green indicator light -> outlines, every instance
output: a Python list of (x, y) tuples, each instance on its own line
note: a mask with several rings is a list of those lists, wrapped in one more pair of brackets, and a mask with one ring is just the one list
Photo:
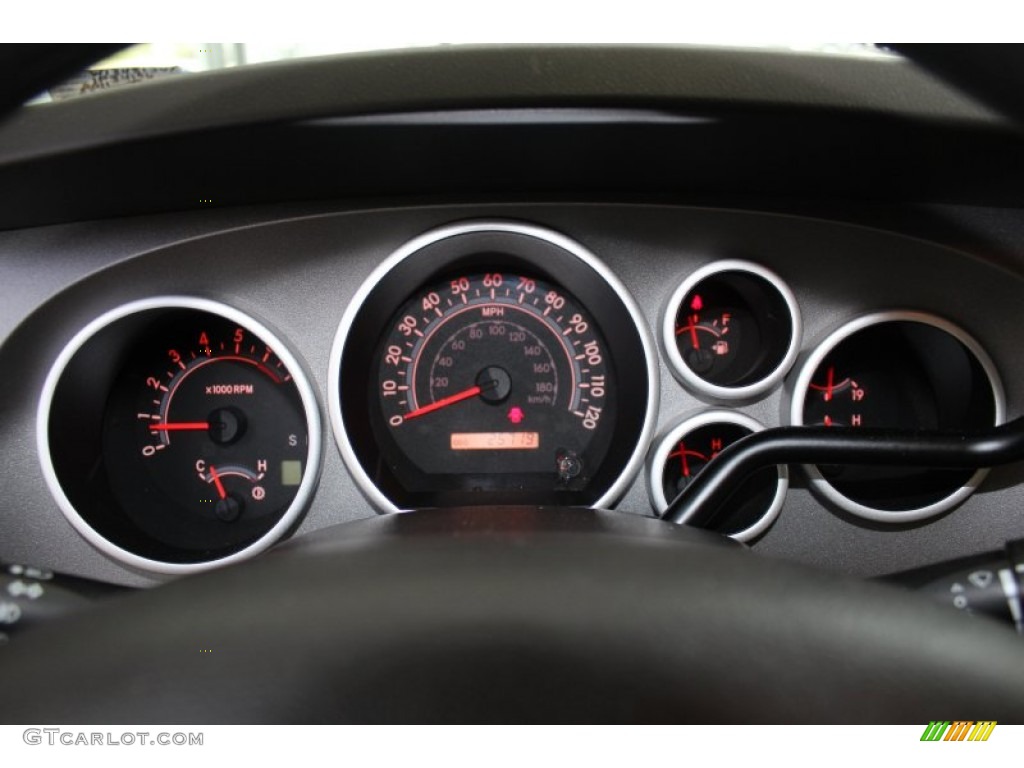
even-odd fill
[(281, 482), (283, 486), (298, 486), (301, 482), (303, 472), (302, 461), (298, 460), (283, 460), (281, 463)]

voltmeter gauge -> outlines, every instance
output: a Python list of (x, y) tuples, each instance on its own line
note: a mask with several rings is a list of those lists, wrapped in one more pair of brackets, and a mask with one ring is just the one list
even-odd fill
[[(680, 420), (657, 439), (648, 459), (648, 490), (653, 506), (660, 515), (669, 505), (719, 453), (737, 441), (764, 428), (762, 424), (742, 413), (724, 410), (711, 410)], [(778, 515), (783, 505), (788, 487), (788, 469), (784, 466), (762, 469), (741, 483), (726, 505), (726, 513), (714, 521), (713, 529), (740, 541), (751, 541), (766, 532)]]
[[(1004, 419), (1003, 390), (992, 362), (978, 343), (960, 328), (928, 313), (884, 312), (857, 319), (834, 332), (812, 353), (797, 379), (791, 413), (792, 423), (841, 429), (878, 428), (961, 431), (991, 427)], [(843, 510), (878, 522), (906, 522), (925, 518), (946, 511), (967, 497), (984, 477), (987, 470), (944, 470), (895, 464), (891, 466), (808, 466), (813, 487)]]
[(71, 521), (105, 552), (141, 568), (180, 573), (251, 554), (273, 542), (297, 519), (316, 480), (320, 449), (317, 409), (313, 393), (297, 361), (267, 328), (236, 310), (204, 300), (183, 298), (140, 302), (120, 308), (96, 321), (73, 341), (52, 371), (40, 416), (41, 434), (53, 489)]
[(714, 399), (747, 399), (764, 393), (779, 384), (795, 360), (800, 345), (801, 325), (796, 299), (786, 284), (774, 273), (756, 264), (744, 261), (728, 260), (706, 265), (685, 279), (669, 299), (662, 324), (662, 341), (671, 368), (681, 383), (698, 393)]

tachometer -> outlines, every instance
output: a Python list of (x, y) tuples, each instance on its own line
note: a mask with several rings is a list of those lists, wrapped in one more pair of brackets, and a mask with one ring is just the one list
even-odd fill
[(515, 224), (483, 224), (447, 228), (430, 234), (402, 249), (369, 279), (343, 321), (331, 363), (337, 386), (331, 397), (332, 413), (341, 451), (368, 494), (382, 509), (474, 503), (604, 504), (619, 494), (642, 461), (643, 443), (653, 424), (656, 380), (646, 330), (633, 301), (606, 268), (579, 245), (548, 231)]
[(42, 451), (50, 484), (70, 521), (100, 549), (132, 565), (154, 571), (186, 572), (254, 553), (274, 542), (296, 519), (309, 496), (319, 465), (318, 413), (312, 390), (296, 361), (269, 331), (251, 318), (221, 304), (183, 297), (135, 302), (99, 318), (73, 340), (52, 371), (40, 413)]

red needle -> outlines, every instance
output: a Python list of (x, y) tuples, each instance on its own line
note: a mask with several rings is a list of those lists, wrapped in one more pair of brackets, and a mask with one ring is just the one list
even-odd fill
[(827, 373), (827, 385), (826, 392), (823, 399), (827, 402), (831, 400), (832, 396), (834, 379), (834, 367), (829, 366)]
[(694, 314), (691, 319), (690, 330), (693, 348), (695, 349), (699, 349), (699, 343), (697, 333), (697, 324), (699, 320), (699, 315)]
[(176, 423), (151, 424), (149, 428), (152, 431), (199, 431), (208, 430), (211, 426), (206, 422), (180, 422)]
[(473, 397), (481, 393), (482, 390), (480, 386), (474, 386), (470, 388), (414, 410), (404, 416), (404, 421), (421, 416)]
[(209, 468), (209, 473), (216, 487), (219, 497), (223, 500), (227, 498), (227, 494), (218, 474), (212, 464)]
[(686, 452), (685, 445), (682, 440), (679, 444), (679, 448), (681, 456), (683, 472), (683, 477), (690, 478), (690, 470), (688, 464)]

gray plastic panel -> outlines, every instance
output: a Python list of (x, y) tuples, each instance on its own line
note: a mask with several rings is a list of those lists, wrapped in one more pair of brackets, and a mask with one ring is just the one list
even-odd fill
[[(5, 297), (1, 314), (0, 445), (6, 468), (0, 480), (0, 561), (29, 562), (71, 574), (138, 586), (154, 580), (107, 559), (75, 533), (45, 489), (35, 446), (35, 412), (43, 379), (63, 345), (86, 323), (120, 303), (159, 294), (192, 294), (234, 305), (275, 329), (308, 366), (321, 401), (326, 403), (328, 356), (337, 326), (351, 296), (374, 267), (402, 243), (438, 225), (473, 218), (521, 219), (554, 229), (582, 243), (608, 264), (637, 299), (653, 332), (662, 308), (678, 282), (701, 264), (725, 258), (743, 258), (777, 271), (795, 293), (805, 322), (802, 358), (832, 330), (858, 315), (889, 308), (931, 312), (960, 325), (985, 346), (1005, 383), (1009, 418), (1019, 415), (1024, 397), (1024, 356), (1020, 356), (1022, 310), (1020, 278), (989, 262), (936, 244), (858, 226), (786, 216), (702, 209), (645, 206), (553, 204), (549, 205), (475, 205), (338, 212), (295, 218), (295, 208), (181, 215), (0, 233), (0, 285)], [(793, 467), (791, 488), (778, 521), (754, 547), (757, 551), (856, 575), (875, 575), (998, 548), (1007, 540), (1024, 536), (1024, 466), (994, 470), (977, 493), (954, 511), (929, 522), (892, 528), (855, 519), (830, 507), (809, 492), (803, 471)], [(324, 426), (326, 449), (320, 487), (300, 529), (302, 533), (374, 514), (345, 469), (328, 428)], [(683, 390), (662, 361), (659, 430), (680, 416), (712, 405)], [(792, 374), (783, 386), (752, 402), (720, 405), (736, 408), (769, 426), (784, 423)], [(617, 509), (630, 514), (652, 515), (642, 476), (637, 478)]]

